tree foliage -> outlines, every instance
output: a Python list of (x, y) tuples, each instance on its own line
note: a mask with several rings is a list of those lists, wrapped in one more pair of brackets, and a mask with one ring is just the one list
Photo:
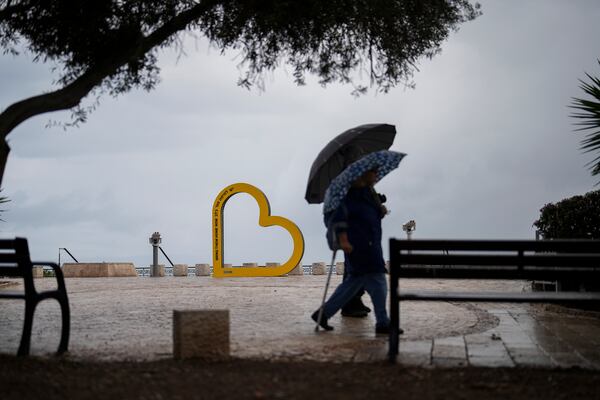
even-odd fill
[(579, 195), (559, 201), (555, 204), (551, 203), (545, 205), (540, 211), (540, 218), (533, 223), (546, 239), (600, 239), (600, 190), (589, 192), (584, 195)]
[[(591, 82), (586, 82), (580, 79), (580, 88), (592, 99), (586, 99), (574, 98), (571, 107), (578, 111), (570, 115), (581, 121), (576, 124), (582, 126), (575, 131), (586, 131), (585, 137), (581, 141), (581, 150), (586, 153), (591, 152), (600, 152), (600, 79), (591, 75), (586, 73)], [(600, 154), (598, 154), (588, 165), (593, 176), (600, 175)], [(597, 61), (600, 65), (600, 60)]]
[[(92, 92), (119, 95), (133, 88), (152, 89), (159, 82), (158, 49), (179, 44), (185, 32), (206, 37), (221, 51), (236, 50), (241, 54), (242, 75), (238, 83), (244, 87), (261, 86), (265, 74), (284, 64), (291, 66), (296, 84), (304, 84), (307, 74), (316, 75), (322, 85), (338, 82), (352, 85), (354, 93), (364, 93), (368, 87), (385, 92), (398, 84), (412, 85), (412, 75), (420, 58), (437, 55), (443, 41), (464, 22), (474, 19), (480, 14), (479, 5), (465, 0), (152, 0), (73, 1), (0, 0), (0, 43), (5, 53), (17, 54), (23, 48), (32, 53), (37, 61), (52, 64), (57, 72), (57, 90), (15, 102), (0, 113), (0, 135), (3, 139), (19, 124), (32, 116), (59, 110), (74, 109), (75, 122), (85, 121), (86, 111), (78, 107), (81, 100)], [(355, 81), (357, 71), (365, 72), (369, 82)]]

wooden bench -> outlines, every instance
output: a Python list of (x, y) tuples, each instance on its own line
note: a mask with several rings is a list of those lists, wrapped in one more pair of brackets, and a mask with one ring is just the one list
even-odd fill
[[(13, 277), (23, 277), (24, 291), (20, 292), (15, 292), (0, 290), (0, 298), (25, 300), (25, 314), (23, 330), (18, 351), (19, 356), (29, 355), (32, 326), (35, 309), (38, 303), (45, 299), (54, 298), (59, 302), (62, 316), (62, 324), (61, 337), (57, 353), (62, 354), (68, 350), (70, 327), (70, 313), (67, 293), (62, 272), (59, 266), (54, 263), (38, 262), (32, 262), (30, 258), (27, 240), (23, 238), (17, 238), (13, 240), (0, 239), (0, 276)], [(57, 282), (57, 289), (41, 292), (36, 291), (33, 279), (33, 266), (50, 266), (54, 271)]]
[(391, 362), (395, 362), (399, 347), (400, 301), (405, 300), (417, 301), (490, 302), (589, 303), (600, 304), (600, 292), (520, 292), (516, 293), (494, 292), (404, 291), (400, 289), (399, 278), (474, 279), (544, 280), (551, 281), (576, 280), (582, 282), (600, 282), (600, 240), (522, 240), (518, 241), (500, 240), (404, 240), (390, 239), (390, 309), (391, 327), (388, 356)]

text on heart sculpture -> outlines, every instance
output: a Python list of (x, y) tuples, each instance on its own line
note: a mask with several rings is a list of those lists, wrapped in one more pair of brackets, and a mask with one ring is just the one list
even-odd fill
[[(301, 231), (293, 222), (280, 216), (271, 216), (270, 211), (270, 206), (267, 198), (261, 190), (247, 183), (236, 183), (227, 187), (220, 192), (213, 203), (212, 218), (213, 260), (213, 277), (263, 277), (284, 275), (292, 271), (301, 261), (304, 251), (304, 239)], [(224, 267), (224, 211), (226, 203), (230, 198), (239, 193), (247, 193), (255, 199), (259, 207), (259, 225), (263, 227), (279, 226), (288, 231), (293, 240), (293, 251), (291, 256), (283, 265), (272, 267)]]

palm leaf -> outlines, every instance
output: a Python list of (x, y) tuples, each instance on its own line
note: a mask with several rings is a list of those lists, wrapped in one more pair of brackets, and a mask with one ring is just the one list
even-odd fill
[[(574, 132), (585, 132), (584, 138), (580, 142), (580, 149), (583, 153), (596, 152), (600, 151), (600, 79), (587, 73), (585, 74), (591, 82), (586, 82), (579, 79), (580, 87), (591, 99), (572, 98), (574, 99), (569, 107), (575, 110), (570, 116), (578, 120), (575, 124), (578, 128)], [(592, 176), (600, 175), (600, 155), (585, 165), (590, 168)], [(600, 60), (597, 61), (600, 65)]]
[[(9, 198), (4, 196), (0, 196), (0, 204), (10, 202), (10, 200)], [(0, 214), (8, 210), (6, 210), (4, 209), (0, 209)], [(0, 218), (0, 221), (5, 222), (4, 220)], [(0, 193), (2, 190), (3, 189), (0, 189)]]

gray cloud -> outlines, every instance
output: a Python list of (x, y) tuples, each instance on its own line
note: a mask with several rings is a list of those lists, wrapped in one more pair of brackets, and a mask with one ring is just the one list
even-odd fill
[[(177, 62), (173, 51), (161, 56), (162, 82), (152, 93), (132, 92), (116, 99), (105, 96), (87, 123), (74, 130), (43, 129), (48, 118), (68, 120), (68, 113), (38, 117), (24, 123), (10, 136), (12, 151), (4, 180), (4, 191), (12, 200), (1, 227), (3, 236), (28, 236), (35, 258), (54, 259), (60, 246), (87, 260), (129, 260), (141, 265), (151, 263), (151, 249), (146, 240), (154, 230), (163, 233), (165, 250), (175, 262), (211, 262), (211, 208), (215, 195), (228, 184), (244, 180), (262, 189), (269, 197), (273, 214), (285, 216), (300, 225), (306, 241), (305, 263), (329, 258), (319, 206), (307, 204), (303, 198), (308, 171), (316, 154), (334, 135), (362, 123), (385, 122), (396, 125), (398, 133), (393, 149), (409, 153), (399, 168), (377, 186), (387, 196), (392, 213), (384, 220), (385, 236), (404, 236), (400, 226), (411, 218), (417, 221), (416, 237), (534, 238), (533, 224), (543, 204), (592, 190), (595, 182), (583, 165), (591, 158), (581, 154), (567, 106), (573, 96), (581, 96), (577, 81), (587, 72), (598, 75), (600, 5), (594, 1), (556, 1), (504, 2), (486, 1), (482, 3), (484, 15), (451, 36), (438, 57), (421, 61), (414, 91), (398, 88), (387, 94), (371, 94), (355, 99), (348, 94), (352, 88), (334, 85), (323, 90), (313, 78), (306, 87), (295, 87), (286, 71), (277, 71), (268, 79), (266, 92), (240, 90), (235, 84), (239, 75), (234, 55), (208, 51), (205, 41), (188, 44), (188, 55)], [(249, 261), (285, 261), (292, 242), (281, 229), (262, 230), (256, 225), (257, 210), (243, 194), (228, 203), (226, 226), (227, 258), (234, 263)], [(44, 66), (4, 56), (0, 61), (3, 82), (0, 106), (51, 88), (51, 78)]]

